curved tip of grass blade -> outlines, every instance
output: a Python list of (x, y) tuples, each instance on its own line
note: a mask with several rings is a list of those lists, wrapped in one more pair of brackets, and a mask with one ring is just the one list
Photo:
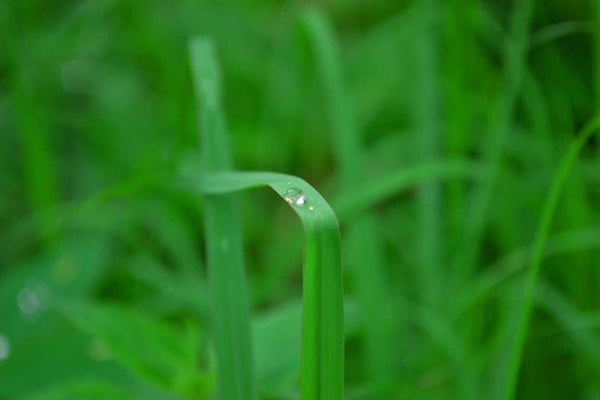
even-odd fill
[(304, 225), (320, 221), (326, 224), (336, 225), (334, 229), (338, 229), (337, 217), (329, 204), (316, 189), (302, 179), (294, 176), (268, 172), (218, 172), (202, 176), (200, 183), (201, 194), (221, 194), (248, 189), (267, 186), (271, 187), (275, 192), (287, 202), (300, 217)]
[(301, 220), (305, 231), (305, 252), (303, 280), (303, 306), (301, 380), (300, 395), (301, 400), (341, 400), (343, 396), (344, 352), (343, 319), (343, 295), (339, 229), (337, 219), (332, 209), (325, 199), (311, 185), (297, 177), (274, 173), (262, 172), (220, 172), (202, 176), (198, 186), (203, 195), (216, 195), (258, 187), (269, 186), (292, 207)]

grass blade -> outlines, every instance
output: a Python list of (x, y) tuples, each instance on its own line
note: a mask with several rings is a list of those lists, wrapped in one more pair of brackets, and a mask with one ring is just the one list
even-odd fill
[[(517, 249), (485, 268), (485, 272), (471, 282), (468, 287), (457, 299), (454, 307), (456, 315), (460, 315), (472, 307), (484, 304), (501, 286), (524, 270), (527, 266), (528, 258), (531, 253), (532, 244)], [(600, 248), (600, 230), (590, 227), (591, 228), (562, 233), (548, 239), (545, 247), (544, 258), (581, 251)]]
[(360, 191), (351, 190), (345, 191), (336, 197), (333, 203), (337, 213), (341, 220), (355, 218), (369, 209), (417, 185), (435, 180), (450, 179), (464, 179), (469, 178), (477, 180), (485, 179), (487, 175), (486, 167), (474, 162), (463, 160), (439, 160), (420, 164), (400, 170), (392, 171), (385, 175), (376, 177), (364, 183)]
[(307, 37), (313, 53), (318, 76), (323, 88), (322, 92), (330, 121), (332, 136), (333, 150), (341, 177), (341, 183), (343, 187), (353, 186), (357, 176), (363, 174), (366, 161), (361, 148), (359, 130), (349, 97), (344, 88), (339, 57), (339, 51), (334, 36), (333, 29), (324, 14), (316, 9), (308, 9), (301, 16), (300, 25)]
[[(443, 58), (444, 85), (444, 92), (445, 98), (443, 104), (446, 121), (444, 139), (447, 155), (451, 157), (463, 157), (468, 154), (468, 142), (467, 133), (473, 118), (473, 97), (468, 90), (470, 82), (471, 71), (478, 71), (481, 66), (481, 62), (473, 29), (472, 23), (467, 22), (469, 13), (474, 12), (474, 0), (465, 0), (459, 3), (455, 2), (447, 2), (444, 9), (446, 15), (441, 18), (444, 34), (448, 36), (443, 46), (447, 46), (449, 54), (455, 54), (455, 56)], [(457, 180), (450, 180), (447, 184), (447, 204), (448, 224), (452, 231), (461, 231), (464, 218), (467, 212), (463, 206), (467, 190), (464, 182)], [(452, 249), (459, 241), (457, 235), (453, 235), (447, 246)]]
[[(422, 31), (419, 37), (420, 42), (418, 47), (417, 60), (419, 73), (416, 78), (418, 82), (418, 98), (416, 103), (417, 127), (419, 133), (416, 144), (421, 160), (433, 160), (438, 156), (441, 138), (440, 119), (441, 94), (439, 88), (440, 84), (438, 63), (439, 55), (439, 41), (438, 34), (439, 16), (437, 11), (441, 5), (434, 0), (421, 0), (419, 4), (422, 20)], [(421, 301), (430, 306), (435, 306), (438, 302), (442, 285), (444, 272), (441, 267), (441, 258), (444, 251), (442, 247), (442, 222), (443, 218), (440, 185), (436, 182), (429, 182), (419, 187), (417, 194), (417, 210), (419, 237), (417, 247), (418, 273)]]
[[(533, 11), (533, 0), (513, 1), (513, 6), (510, 18), (510, 35), (507, 39), (503, 52), (504, 64), (502, 74), (502, 82), (493, 104), (490, 110), (489, 127), (483, 142), (482, 157), (484, 163), (489, 169), (489, 178), (483, 181), (474, 191), (467, 204), (469, 215), (454, 262), (452, 275), (455, 289), (459, 288), (470, 278), (478, 263), (482, 247), (482, 242), (488, 222), (494, 192), (497, 187), (507, 138), (514, 116), (514, 112), (521, 88), (525, 68), (528, 37)], [(465, 331), (462, 335), (468, 346), (472, 347), (474, 352), (479, 351), (475, 348), (480, 341), (483, 320), (481, 312), (471, 317), (465, 327)], [(472, 376), (478, 376), (478, 366), (469, 366)]]
[[(214, 337), (216, 346), (219, 395), (222, 400), (256, 400), (256, 388), (251, 349), (249, 309), (244, 267), (244, 261), (241, 234), (241, 225), (238, 206), (232, 194), (223, 194), (216, 196), (203, 196), (203, 202), (205, 217), (205, 226), (208, 276), (213, 310)], [(190, 51), (201, 133), (200, 138), (202, 153), (202, 166), (205, 171), (218, 171), (232, 169), (232, 162), (224, 118), (220, 105), (221, 100), (219, 71), (212, 42), (202, 39), (195, 39), (190, 46)]]
[(499, 175), (500, 163), (514, 111), (515, 106), (520, 90), (523, 77), (528, 35), (533, 11), (533, 0), (514, 1), (513, 11), (511, 18), (511, 38), (507, 40), (504, 55), (505, 66), (502, 86), (492, 110), (492, 116), (482, 154), (485, 164), (489, 166), (491, 177), (480, 186), (471, 199), (469, 224), (467, 225), (463, 243), (464, 247), (459, 253), (456, 276), (461, 282), (468, 278), (478, 261), (481, 243), (488, 218), (488, 212), (494, 189)]
[[(253, 335), (257, 377), (261, 393), (265, 396), (279, 392), (292, 392), (290, 388), (300, 374), (301, 356), (302, 300), (293, 300), (279, 305), (275, 308), (259, 314), (252, 320)], [(347, 338), (359, 334), (359, 324), (362, 318), (359, 314), (355, 303), (345, 298), (344, 305), (344, 333)]]
[(200, 376), (197, 370), (196, 338), (192, 335), (134, 309), (123, 306), (71, 301), (65, 301), (60, 306), (61, 312), (80, 330), (98, 339), (107, 347), (114, 358), (134, 373), (150, 382), (172, 389), (180, 389), (183, 394), (193, 395), (199, 389), (198, 380)]
[(594, 90), (594, 102), (596, 109), (600, 109), (600, 2), (596, 0), (593, 4), (593, 25), (592, 30), (594, 34), (594, 72), (593, 78)]
[(60, 190), (57, 171), (55, 167), (56, 163), (56, 157), (51, 140), (53, 133), (49, 127), (50, 116), (53, 111), (49, 105), (36, 101), (35, 96), (36, 90), (41, 90), (31, 85), (32, 78), (20, 71), (19, 76), (20, 83), (15, 86), (12, 95), (15, 103), (17, 127), (19, 131), (19, 138), (23, 154), (23, 163), (25, 180), (32, 209), (37, 217), (38, 237), (46, 244), (50, 244), (57, 238), (52, 236), (54, 232), (51, 218), (47, 217), (44, 212), (60, 202)]
[(561, 192), (567, 177), (585, 143), (600, 127), (600, 118), (595, 118), (586, 125), (572, 144), (562, 159), (543, 208), (531, 257), (530, 266), (528, 270), (521, 302), (521, 306), (516, 315), (517, 326), (515, 335), (510, 346), (506, 379), (501, 399), (510, 400), (514, 398), (521, 359), (532, 309), (533, 297), (535, 293), (541, 263), (550, 229), (551, 224)]
[(333, 210), (322, 196), (311, 186), (300, 178), (275, 173), (261, 172), (222, 172), (204, 176), (200, 183), (201, 193), (212, 196), (220, 196), (227, 193), (256, 187), (269, 186), (279, 194), (294, 210), (301, 220), (305, 231), (305, 252), (303, 282), (303, 303), (300, 400), (341, 400), (343, 396), (344, 366), (343, 293), (339, 230), (338, 223)]
[(586, 328), (586, 322), (587, 316), (558, 292), (558, 291), (548, 284), (542, 281), (536, 291), (536, 303), (548, 311), (562, 328), (562, 333), (566, 333), (570, 336), (576, 350), (580, 353), (580, 357), (586, 360), (588, 364), (592, 367), (596, 375), (600, 372), (600, 344), (595, 333)]
[[(367, 369), (371, 379), (386, 380), (393, 380), (393, 352), (394, 344), (389, 313), (389, 291), (386, 287), (383, 271), (383, 245), (378, 230), (377, 221), (373, 215), (362, 213), (348, 227), (346, 239), (347, 259), (351, 260), (350, 267), (359, 288), (359, 301), (365, 315), (370, 315), (371, 322), (366, 327), (365, 341), (367, 361)], [(322, 91), (330, 120), (332, 146), (337, 163), (342, 186), (347, 193), (356, 193), (355, 186), (357, 181), (364, 179), (366, 175), (366, 156), (361, 144), (360, 131), (349, 97), (344, 88), (338, 50), (332, 27), (324, 14), (315, 9), (309, 9), (301, 16), (301, 25), (307, 36), (314, 54), (316, 69), (323, 87)]]

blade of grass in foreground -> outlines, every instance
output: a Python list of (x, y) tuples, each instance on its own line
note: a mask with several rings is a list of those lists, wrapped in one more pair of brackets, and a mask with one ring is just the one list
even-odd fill
[[(250, 334), (249, 309), (245, 276), (239, 209), (234, 197), (230, 193), (216, 196), (203, 196), (207, 258), (208, 277), (212, 304), (212, 314), (217, 361), (217, 376), (219, 388), (219, 395), (222, 400), (256, 400), (256, 389), (252, 358)], [(191, 62), (201, 134), (200, 138), (202, 153), (203, 170), (207, 172), (227, 170), (232, 169), (232, 164), (224, 117), (220, 107), (220, 77), (212, 41), (197, 38), (190, 45)]]
[[(350, 267), (358, 287), (360, 305), (365, 315), (369, 315), (370, 321), (365, 328), (366, 361), (368, 374), (372, 380), (385, 381), (393, 380), (394, 339), (389, 306), (390, 302), (389, 290), (386, 286), (383, 271), (383, 245), (375, 216), (364, 212), (349, 224), (346, 239), (346, 252)], [(314, 55), (316, 69), (323, 89), (323, 95), (331, 129), (332, 148), (335, 156), (343, 189), (348, 193), (356, 194), (356, 182), (364, 180), (367, 172), (365, 152), (361, 145), (360, 130), (349, 97), (344, 88), (336, 40), (331, 26), (325, 15), (315, 9), (308, 9), (301, 16), (300, 24), (307, 37)], [(348, 196), (351, 200), (355, 196)]]
[(566, 179), (586, 141), (600, 128), (600, 117), (596, 117), (583, 128), (579, 135), (571, 145), (562, 159), (543, 208), (536, 236), (520, 305), (516, 315), (516, 333), (512, 341), (509, 352), (505, 384), (500, 398), (504, 400), (510, 400), (514, 398), (519, 370), (522, 357), (524, 343), (526, 338), (528, 325), (531, 315), (533, 298), (535, 293), (541, 263), (555, 210)]
[(203, 176), (200, 182), (200, 190), (204, 195), (219, 196), (232, 192), (256, 187), (269, 186), (291, 206), (302, 221), (305, 233), (305, 253), (303, 277), (303, 306), (300, 400), (341, 400), (343, 396), (344, 366), (343, 295), (339, 231), (338, 222), (332, 209), (323, 197), (311, 186), (300, 178), (275, 173), (261, 172), (222, 172)]

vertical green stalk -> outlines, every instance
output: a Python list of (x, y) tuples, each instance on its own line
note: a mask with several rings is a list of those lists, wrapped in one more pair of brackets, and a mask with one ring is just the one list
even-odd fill
[[(253, 400), (257, 398), (251, 348), (248, 297), (246, 286), (239, 209), (234, 194), (220, 194), (203, 196), (208, 276), (212, 306), (217, 362), (217, 374), (220, 400)], [(204, 39), (196, 39), (190, 43), (191, 62), (196, 98), (196, 104), (201, 134), (200, 138), (203, 172), (226, 171), (232, 169), (232, 160), (224, 118), (221, 108), (221, 92), (219, 70), (212, 42)]]
[[(383, 248), (375, 216), (364, 214), (359, 216), (349, 225), (345, 240), (347, 252), (347, 263), (357, 283), (359, 301), (364, 314), (369, 316), (370, 322), (365, 326), (367, 369), (367, 373), (372, 380), (387, 381), (394, 378), (393, 361), (393, 352), (394, 346), (392, 325), (389, 316), (389, 297), (383, 274)], [(360, 142), (360, 132), (349, 97), (344, 88), (337, 45), (332, 27), (324, 15), (317, 10), (311, 9), (303, 13), (301, 23), (306, 33), (315, 58), (316, 67), (322, 86), (327, 114), (330, 119), (332, 146), (340, 175), (342, 191), (347, 193), (356, 192), (356, 184), (366, 178), (366, 158)]]
[[(594, 96), (595, 112), (596, 114), (600, 113), (600, 0), (593, 0), (594, 12), (594, 28), (593, 33), (594, 47), (595, 51), (594, 52), (594, 89), (595, 87)], [(593, 295), (592, 304), (596, 307), (600, 305), (600, 296), (598, 295), (597, 286), (594, 284), (593, 290), (595, 294)], [(594, 274), (596, 278), (592, 282), (597, 282), (600, 275), (596, 270)]]
[[(510, 129), (516, 104), (521, 88), (521, 84), (525, 67), (528, 38), (533, 11), (534, 0), (514, 0), (510, 23), (509, 35), (505, 41), (503, 59), (504, 64), (499, 89), (490, 110), (488, 129), (482, 142), (482, 158), (484, 163), (489, 169), (489, 177), (477, 186), (468, 200), (467, 209), (469, 216), (467, 220), (461, 244), (457, 250), (453, 271), (454, 290), (458, 290), (469, 278), (478, 264), (484, 233), (487, 225), (492, 198), (497, 182), (508, 133)], [(472, 352), (477, 352), (483, 323), (483, 316), (481, 312), (477, 312), (470, 317), (462, 334), (466, 346), (470, 347)], [(482, 376), (479, 372), (479, 367), (475, 363), (468, 367), (468, 376), (475, 377)], [(480, 380), (472, 377), (472, 381), (478, 382)]]
[(36, 221), (39, 237), (48, 244), (52, 242), (53, 226), (52, 219), (48, 217), (48, 210), (60, 202), (60, 197), (58, 181), (57, 162), (51, 141), (53, 135), (50, 127), (53, 113), (52, 105), (48, 104), (40, 94), (45, 92), (40, 86), (41, 82), (30, 71), (31, 67), (21, 65), (18, 61), (14, 67), (15, 73), (11, 96), (12, 107), (14, 108), (15, 121), (22, 154), (22, 165), (24, 172), (24, 178), (33, 212), (36, 214)]
[(526, 58), (529, 31), (533, 12), (534, 0), (514, 0), (509, 37), (506, 41), (504, 52), (504, 68), (500, 90), (491, 111), (489, 130), (483, 143), (483, 152), (482, 157), (490, 169), (490, 178), (483, 183), (474, 193), (469, 206), (470, 217), (468, 221), (462, 248), (457, 254), (461, 255), (456, 266), (456, 275), (459, 282), (464, 282), (472, 272), (479, 258), (481, 243), (488, 218), (490, 204), (499, 172), (501, 160), (504, 150), (507, 134), (510, 128), (516, 103), (520, 90)]
[[(443, 105), (447, 116), (447, 140), (445, 144), (448, 154), (452, 158), (459, 158), (464, 157), (467, 149), (469, 125), (472, 105), (470, 97), (467, 93), (467, 76), (470, 70), (469, 64), (474, 62), (472, 41), (473, 35), (465, 21), (468, 13), (472, 7), (472, 0), (464, 0), (460, 2), (446, 2), (443, 9), (445, 16), (444, 23), (447, 39), (444, 44), (448, 49), (449, 56), (444, 59), (442, 64), (446, 66), (445, 72), (449, 78), (445, 80), (445, 100)], [(462, 231), (462, 225), (466, 210), (464, 210), (465, 190), (464, 182), (460, 179), (452, 179), (447, 186), (447, 203), (449, 224), (453, 233)], [(452, 248), (460, 241), (457, 234), (453, 234), (449, 239), (448, 247)]]
[(505, 400), (510, 400), (514, 399), (523, 350), (532, 311), (532, 307), (541, 264), (547, 240), (559, 198), (569, 173), (575, 163), (578, 156), (586, 142), (600, 127), (600, 117), (596, 117), (584, 127), (578, 136), (571, 145), (562, 159), (554, 178), (543, 208), (534, 243), (521, 300), (517, 303), (520, 307), (516, 311), (516, 332), (513, 338), (509, 349), (505, 383), (502, 388), (500, 399)]
[[(440, 137), (440, 110), (441, 100), (438, 62), (439, 55), (438, 44), (439, 17), (437, 10), (440, 5), (436, 0), (421, 0), (420, 7), (422, 22), (420, 40), (417, 57), (418, 71), (418, 97), (416, 106), (418, 139), (418, 147), (421, 160), (432, 161), (438, 156)], [(437, 303), (437, 299), (440, 294), (441, 271), (440, 264), (440, 257), (443, 252), (441, 248), (441, 225), (442, 218), (440, 184), (436, 182), (429, 182), (419, 187), (417, 195), (417, 210), (419, 233), (417, 241), (418, 273), (421, 299), (422, 303), (432, 306)]]
[(595, 63), (594, 74), (594, 93), (595, 97), (594, 100), (595, 108), (596, 112), (600, 111), (600, 0), (593, 0), (594, 16), (594, 28), (593, 32), (594, 46), (594, 59)]

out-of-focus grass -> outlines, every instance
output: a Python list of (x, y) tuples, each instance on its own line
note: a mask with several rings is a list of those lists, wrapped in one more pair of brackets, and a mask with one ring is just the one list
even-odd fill
[[(209, 290), (211, 301), (211, 315), (215, 345), (218, 391), (219, 399), (246, 400), (255, 400), (257, 393), (251, 346), (249, 308), (241, 230), (241, 221), (237, 199), (229, 193), (216, 196), (203, 196), (202, 201), (204, 214)], [(233, 166), (228, 135), (226, 131), (225, 118), (221, 107), (222, 97), (220, 70), (213, 42), (203, 38), (197, 38), (190, 42), (190, 56), (196, 96), (202, 154), (202, 171), (207, 174), (217, 172), (231, 170)]]
[[(223, 65), (223, 109), (231, 136), (231, 157), (239, 169), (276, 171), (305, 178), (330, 201), (340, 220), (345, 271), (345, 397), (349, 399), (396, 398), (427, 399), (503, 398), (592, 399), (600, 396), (598, 337), (599, 179), (598, 138), (592, 137), (582, 148), (558, 198), (552, 223), (544, 225), (547, 245), (536, 232), (559, 163), (585, 123), (599, 112), (599, 7), (597, 1), (420, 1), (330, 2), (308, 12), (298, 3), (193, 1), (140, 3), (111, 1), (23, 2), (9, 0), (0, 3), (0, 399), (116, 398), (151, 399), (216, 398), (219, 342), (212, 329), (214, 302), (205, 266), (206, 203), (172, 184), (182, 164), (198, 165), (216, 154), (204, 144), (198, 151), (196, 107), (187, 53), (188, 39), (199, 34), (214, 39)], [(294, 217), (264, 193), (239, 194), (249, 317), (247, 339), (255, 350), (253, 364), (257, 397), (266, 400), (299, 398), (303, 236)], [(527, 274), (539, 268), (539, 276), (522, 297)], [(240, 290), (232, 290), (231, 302), (246, 296)]]

